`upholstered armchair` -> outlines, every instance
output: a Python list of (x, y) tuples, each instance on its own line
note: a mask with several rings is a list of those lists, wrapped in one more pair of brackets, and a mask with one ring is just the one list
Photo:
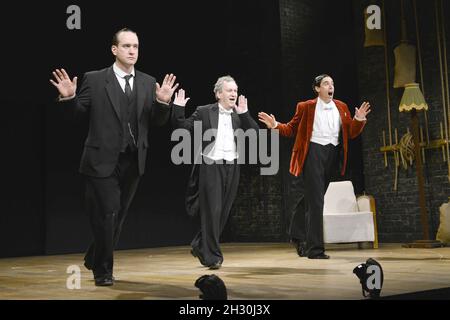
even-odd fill
[(362, 242), (373, 242), (373, 248), (378, 248), (378, 240), (377, 231), (375, 202), (373, 197), (365, 195), (356, 197), (353, 186), (351, 181), (342, 181), (338, 182), (331, 182), (325, 195), (324, 204), (324, 243), (350, 243), (357, 242), (360, 247)]

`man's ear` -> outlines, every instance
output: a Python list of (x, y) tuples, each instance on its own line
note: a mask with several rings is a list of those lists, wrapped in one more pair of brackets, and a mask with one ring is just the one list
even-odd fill
[(118, 50), (117, 46), (113, 45), (112, 44), (111, 51), (114, 56), (118, 55), (117, 54), (117, 48)]
[(318, 94), (320, 90), (320, 87), (316, 86), (315, 85), (315, 90)]

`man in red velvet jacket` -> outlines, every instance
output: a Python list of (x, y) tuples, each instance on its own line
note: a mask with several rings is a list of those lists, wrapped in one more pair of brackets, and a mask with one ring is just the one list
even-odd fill
[(332, 78), (325, 73), (314, 78), (313, 89), (317, 95), (315, 99), (297, 103), (295, 116), (286, 124), (277, 122), (274, 115), (261, 112), (258, 115), (261, 122), (265, 123), (268, 128), (277, 129), (282, 136), (295, 137), (295, 142), (293, 147), (290, 165), (290, 173), (296, 176), (302, 174), (305, 185), (306, 215), (305, 220), (306, 228), (305, 239), (299, 239), (299, 255), (313, 259), (326, 259), (330, 257), (325, 254), (323, 238), (323, 218), (324, 196), (339, 161), (340, 148), (343, 148), (343, 164), (340, 172), (344, 176), (347, 159), (348, 139), (354, 139), (361, 133), (366, 122), (366, 116), (370, 111), (370, 103), (364, 102), (359, 108), (355, 108), (355, 115), (353, 120), (346, 104), (333, 98), (334, 92), (334, 83)]

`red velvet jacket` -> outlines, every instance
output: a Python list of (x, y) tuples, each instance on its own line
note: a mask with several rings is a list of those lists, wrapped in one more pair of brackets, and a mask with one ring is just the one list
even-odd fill
[[(292, 152), (290, 166), (290, 173), (298, 177), (302, 171), (303, 167), (308, 151), (310, 142), (312, 135), (317, 98), (315, 99), (297, 103), (295, 116), (286, 124), (278, 123), (277, 129), (278, 129), (281, 136), (290, 137), (295, 137), (295, 141)], [(334, 102), (339, 111), (342, 122), (342, 126), (341, 131), (343, 144), (344, 158), (341, 174), (344, 175), (347, 161), (348, 143), (348, 139), (354, 139), (361, 133), (365, 125), (366, 121), (360, 121), (351, 118), (351, 115), (347, 106), (344, 102), (333, 99)]]

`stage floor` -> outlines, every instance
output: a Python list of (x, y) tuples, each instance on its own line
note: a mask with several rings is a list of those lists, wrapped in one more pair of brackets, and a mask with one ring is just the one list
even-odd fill
[[(110, 287), (96, 287), (90, 271), (86, 270), (82, 264), (83, 254), (78, 254), (0, 259), (0, 299), (191, 299), (198, 300), (199, 290), (193, 285), (196, 279), (205, 274), (216, 274), (226, 283), (229, 299), (362, 299), (361, 288), (357, 277), (352, 273), (353, 268), (370, 257), (380, 262), (384, 271), (384, 283), (381, 296), (385, 296), (441, 288), (450, 287), (450, 248), (424, 249), (402, 248), (400, 244), (380, 244), (380, 249), (359, 249), (354, 245), (327, 246), (327, 253), (331, 256), (331, 260), (313, 260), (298, 257), (293, 247), (286, 243), (231, 243), (222, 245), (225, 260), (221, 270), (209, 270), (201, 266), (196, 258), (192, 257), (188, 246), (115, 251), (115, 285)], [(66, 269), (72, 265), (78, 265), (81, 270), (81, 289), (68, 289), (66, 283), (69, 276)]]

